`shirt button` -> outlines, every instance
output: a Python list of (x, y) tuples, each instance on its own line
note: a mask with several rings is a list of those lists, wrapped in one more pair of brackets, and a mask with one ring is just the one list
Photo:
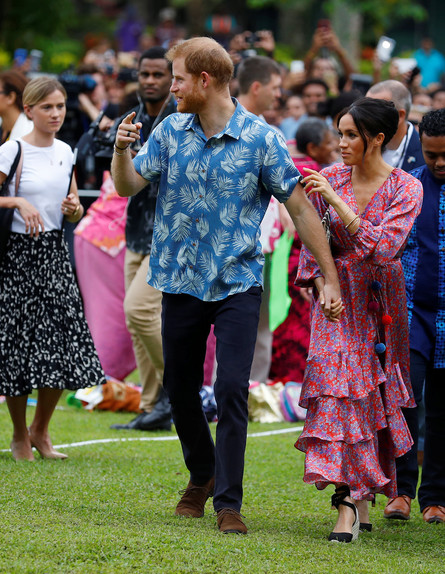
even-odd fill
[(196, 246), (196, 242), (195, 244), (193, 241), (192, 246)]
[(188, 268), (193, 269), (193, 266), (191, 265), (188, 266), (190, 267)]
[(199, 220), (198, 217), (197, 219), (196, 217), (195, 222), (197, 222), (198, 224)]
[(206, 173), (204, 172), (207, 170), (203, 169), (201, 171), (202, 173)]
[(204, 196), (201, 194), (199, 194), (199, 198), (202, 198)]

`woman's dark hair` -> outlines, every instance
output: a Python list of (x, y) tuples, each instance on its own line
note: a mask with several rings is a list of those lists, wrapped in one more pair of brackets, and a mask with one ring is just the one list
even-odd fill
[(15, 105), (22, 113), (23, 109), (22, 94), (29, 80), (21, 71), (17, 70), (8, 70), (0, 73), (0, 82), (2, 85), (3, 89), (8, 96), (12, 92), (16, 93)]
[(380, 133), (384, 133), (384, 140), (382, 146), (382, 152), (393, 137), (398, 129), (399, 115), (392, 101), (383, 100), (367, 97), (363, 97), (354, 102), (340, 113), (337, 122), (337, 128), (342, 117), (347, 114), (351, 115), (364, 144), (364, 154), (366, 153), (368, 144), (368, 138), (376, 137)]

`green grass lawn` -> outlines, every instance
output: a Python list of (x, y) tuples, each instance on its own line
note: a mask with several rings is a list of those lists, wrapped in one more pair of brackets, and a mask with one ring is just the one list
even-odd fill
[[(356, 543), (348, 545), (328, 544), (327, 537), (335, 521), (335, 512), (330, 510), (331, 489), (320, 492), (302, 482), (304, 455), (292, 447), (298, 433), (294, 432), (249, 438), (247, 444), (243, 511), (249, 530), (248, 536), (224, 535), (217, 531), (210, 500), (203, 519), (189, 519), (173, 516), (179, 490), (185, 487), (188, 480), (178, 441), (121, 441), (62, 448), (70, 457), (65, 461), (44, 461), (38, 458), (35, 463), (16, 463), (9, 452), (0, 452), (0, 573), (128, 573), (251, 573), (366, 574), (445, 573), (445, 529), (443, 525), (424, 524), (416, 501), (411, 521), (405, 522), (382, 519), (385, 498), (380, 495), (370, 515), (375, 531), (361, 535)], [(53, 444), (60, 445), (99, 439), (176, 437), (174, 432), (112, 431), (109, 424), (130, 420), (131, 414), (79, 410), (67, 406), (63, 399), (52, 421)], [(9, 449), (11, 425), (6, 405), (0, 406), (0, 449)], [(249, 433), (288, 428), (290, 424), (253, 424), (249, 424)], [(31, 417), (33, 407), (28, 407)]]

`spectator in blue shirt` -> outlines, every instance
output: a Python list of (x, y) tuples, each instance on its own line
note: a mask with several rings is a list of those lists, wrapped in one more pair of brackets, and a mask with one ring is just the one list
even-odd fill
[[(180, 439), (190, 479), (174, 514), (201, 518), (208, 498), (213, 495), (218, 526), (221, 532), (247, 533), (241, 514), (243, 470), (248, 418), (247, 404), (250, 369), (254, 350), (261, 296), (263, 256), (260, 243), (260, 224), (272, 195), (285, 204), (301, 238), (318, 259), (324, 278), (319, 301), (327, 318), (337, 322), (342, 310), (338, 278), (320, 221), (299, 183), (301, 178), (291, 159), (282, 136), (230, 97), (229, 87), (234, 65), (225, 49), (210, 38), (197, 37), (176, 45), (166, 54), (173, 66), (172, 92), (177, 100), (178, 113), (170, 115), (156, 127), (133, 162), (127, 148), (139, 136), (141, 123), (132, 124), (134, 114), (129, 114), (118, 128), (112, 165), (113, 178), (120, 196), (131, 196), (143, 188), (148, 180), (159, 182), (152, 250), (147, 278), (148, 283), (163, 292), (162, 321), (164, 360), (164, 386), (171, 402), (173, 419)], [(202, 384), (206, 342), (212, 323), (217, 342), (216, 355), (218, 365), (215, 391), (218, 413), (215, 447), (198, 393)]]
[[(428, 112), (421, 121), (419, 129), (423, 153), (426, 164), (410, 172), (422, 182), (424, 192), (422, 209), (412, 229), (402, 260), (406, 282), (407, 300), (410, 324), (410, 343), (411, 381), (417, 405), (421, 402), (423, 389), (425, 402), (425, 439), (421, 481), (418, 493), (419, 503), (425, 523), (445, 523), (445, 458), (443, 453), (445, 438), (445, 214), (445, 108)], [(389, 500), (384, 512), (386, 518), (409, 519), (411, 502), (416, 496), (418, 477), (417, 451), (418, 439), (418, 406), (414, 409), (405, 409), (404, 414), (414, 442), (412, 449), (404, 456), (396, 459), (398, 496)]]
[(438, 88), (445, 73), (445, 59), (444, 55), (434, 48), (433, 41), (429, 38), (424, 38), (421, 42), (421, 47), (415, 51), (414, 55), (421, 72), (421, 86), (429, 90), (432, 90)]

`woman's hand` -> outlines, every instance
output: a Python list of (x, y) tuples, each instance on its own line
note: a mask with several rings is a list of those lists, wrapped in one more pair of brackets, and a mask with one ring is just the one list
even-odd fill
[(300, 181), (304, 186), (307, 196), (311, 195), (312, 193), (316, 192), (320, 193), (327, 202), (332, 205), (332, 204), (338, 196), (329, 183), (327, 179), (318, 172), (314, 170), (307, 168), (302, 168), (305, 172), (309, 172), (310, 174)]
[(115, 145), (119, 150), (123, 150), (129, 148), (127, 147), (140, 138), (140, 131), (142, 128), (142, 123), (138, 122), (135, 124), (131, 123), (137, 112), (132, 112), (124, 118), (118, 128), (116, 136)]
[(43, 220), (38, 210), (29, 202), (25, 199), (21, 197), (17, 198), (18, 203), (17, 208), (20, 214), (24, 221), (26, 226), (25, 231), (32, 237), (38, 237), (39, 233), (44, 231), (44, 225)]
[(61, 206), (61, 210), (63, 214), (66, 218), (73, 219), (74, 222), (79, 220), (83, 210), (78, 197), (77, 194), (71, 193), (66, 196), (62, 202)]

